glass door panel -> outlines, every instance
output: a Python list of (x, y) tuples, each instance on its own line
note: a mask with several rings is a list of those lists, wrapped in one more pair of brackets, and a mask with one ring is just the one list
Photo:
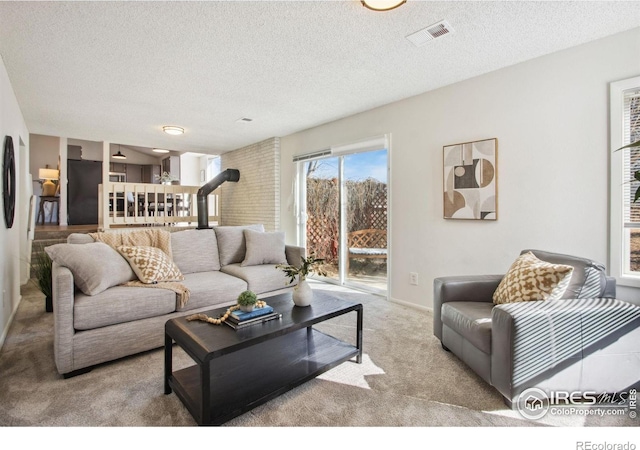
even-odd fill
[(314, 255), (325, 260), (324, 269), (327, 273), (327, 277), (339, 282), (339, 234), (340, 216), (339, 193), (339, 157), (329, 158), (305, 162), (303, 166), (306, 185), (306, 246), (308, 255)]
[(344, 275), (346, 283), (363, 285), (373, 290), (387, 291), (387, 195), (388, 191), (387, 174), (387, 149), (358, 153), (344, 156), (342, 169), (343, 181), (343, 213), (345, 217), (343, 225), (346, 236), (344, 250)]

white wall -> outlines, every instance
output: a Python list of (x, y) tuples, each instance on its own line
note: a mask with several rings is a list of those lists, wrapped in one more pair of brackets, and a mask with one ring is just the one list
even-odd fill
[(200, 181), (201, 154), (185, 153), (180, 155), (180, 184), (187, 186), (199, 186), (203, 184)]
[[(293, 155), (391, 132), (391, 228), (390, 295), (392, 299), (424, 307), (432, 307), (432, 284), (435, 277), (450, 275), (504, 273), (523, 248), (534, 248), (583, 256), (607, 263), (608, 252), (608, 83), (640, 74), (640, 28), (523, 63), (282, 138), (281, 223), (290, 244), (295, 240), (295, 219), (287, 207), (287, 198), (295, 171)], [(490, 222), (443, 220), (442, 148), (446, 145), (496, 137), (498, 141), (498, 220)], [(418, 272), (420, 285), (409, 285), (409, 272)], [(624, 290), (630, 296), (638, 294)]]
[(11, 136), (13, 140), (16, 163), (16, 213), (12, 229), (6, 229), (3, 212), (1, 213), (0, 224), (0, 284), (2, 288), (0, 294), (0, 345), (4, 342), (9, 324), (20, 300), (20, 263), (26, 257), (20, 253), (20, 249), (25, 247), (20, 242), (21, 236), (25, 236), (25, 232), (21, 232), (21, 228), (27, 226), (26, 209), (23, 204), (27, 188), (24, 182), (24, 178), (29, 162), (28, 152), (29, 144), (29, 134), (3, 62), (0, 59), (0, 134), (3, 150), (5, 136)]
[[(112, 155), (116, 153), (120, 150), (127, 158), (126, 160), (120, 160), (109, 157), (110, 162), (145, 165), (148, 164), (161, 164), (161, 158), (136, 151), (130, 148), (125, 145), (121, 145), (110, 143), (109, 154)], [(74, 145), (82, 147), (82, 159), (93, 161), (104, 161), (103, 150), (103, 141), (93, 141), (68, 138), (68, 145)]]

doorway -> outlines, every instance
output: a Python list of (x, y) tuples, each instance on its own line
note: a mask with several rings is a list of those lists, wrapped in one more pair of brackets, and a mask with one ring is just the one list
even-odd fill
[(297, 157), (298, 206), (298, 244), (305, 247), (308, 255), (314, 255), (325, 260), (323, 268), (327, 274), (325, 281), (386, 295), (388, 291), (388, 247), (389, 151), (388, 138), (385, 136), (368, 140), (339, 146), (314, 154)]

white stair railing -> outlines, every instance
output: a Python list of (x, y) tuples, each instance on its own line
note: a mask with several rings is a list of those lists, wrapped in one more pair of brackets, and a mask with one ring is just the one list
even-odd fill
[[(103, 230), (118, 226), (173, 225), (189, 225), (198, 223), (197, 204), (197, 193), (200, 186), (190, 186), (158, 184), (109, 182), (99, 185), (99, 227)], [(219, 216), (219, 189), (208, 195), (209, 222), (218, 222)]]

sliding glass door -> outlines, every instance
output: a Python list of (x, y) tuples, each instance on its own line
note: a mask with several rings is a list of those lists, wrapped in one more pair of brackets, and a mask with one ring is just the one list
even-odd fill
[(388, 248), (387, 244), (388, 220), (388, 151), (385, 139), (366, 141), (366, 145), (351, 144), (325, 151), (320, 154), (298, 162), (298, 204), (299, 244), (307, 247), (307, 252), (325, 260), (324, 268), (327, 273), (327, 281), (357, 287), (376, 292), (386, 293), (388, 285)]

